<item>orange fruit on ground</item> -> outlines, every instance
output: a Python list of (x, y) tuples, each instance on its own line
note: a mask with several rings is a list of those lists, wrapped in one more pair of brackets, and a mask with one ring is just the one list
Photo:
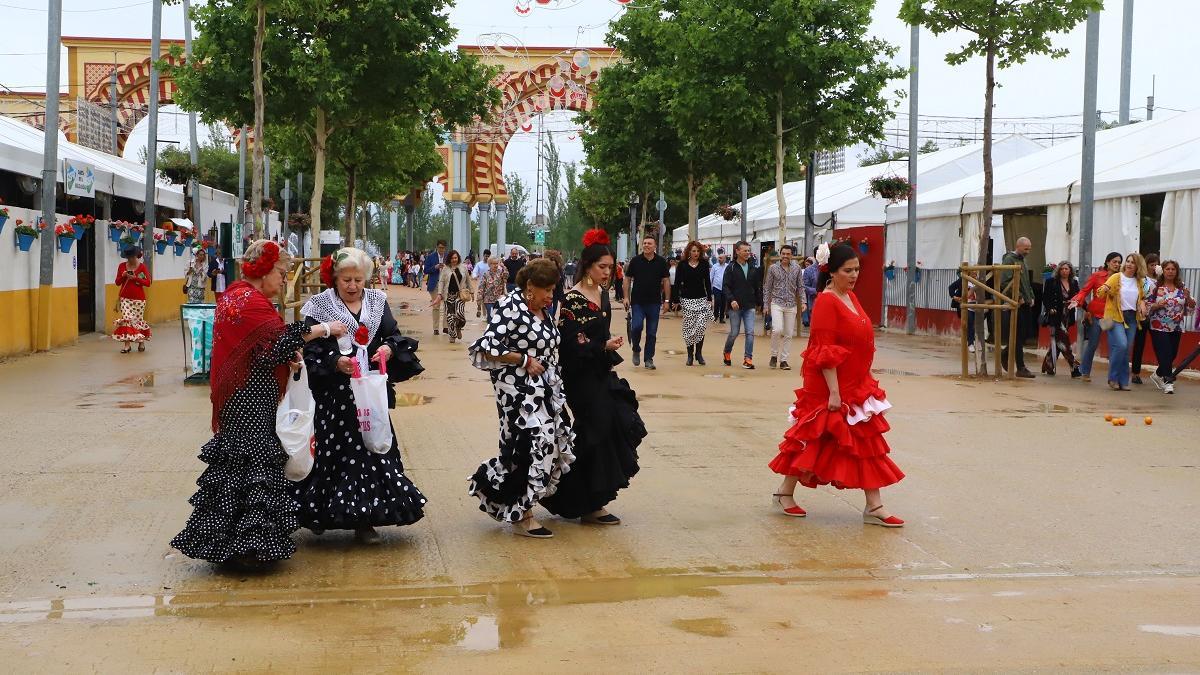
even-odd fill
[(1114, 417), (1112, 414), (1106, 414), (1104, 417), (1105, 421), (1109, 422), (1113, 421)]
[(1125, 418), (1120, 418), (1120, 426), (1126, 426), (1127, 422), (1127, 419)]
[(1144, 418), (1144, 421), (1145, 425), (1153, 425), (1153, 418), (1148, 416)]
[(1120, 426), (1120, 422), (1119, 419), (1114, 419), (1112, 420), (1111, 421), (1111, 425), (1115, 427)]

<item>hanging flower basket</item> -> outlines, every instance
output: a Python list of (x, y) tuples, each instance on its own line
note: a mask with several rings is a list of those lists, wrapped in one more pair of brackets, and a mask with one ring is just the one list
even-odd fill
[(37, 238), (37, 236), (23, 233), (17, 233), (17, 245), (19, 250), (23, 252), (29, 252), (33, 243)]
[(174, 254), (177, 257), (183, 256), (186, 248), (186, 244), (177, 241), (173, 244)]
[(896, 272), (895, 271), (895, 265), (894, 261), (890, 261), (887, 265), (884, 270), (885, 277), (889, 280), (894, 280)]
[(739, 210), (727, 204), (716, 207), (715, 213), (728, 222), (738, 218), (740, 214)]
[(155, 241), (156, 254), (162, 255), (166, 253), (166, 249), (168, 245), (168, 242), (164, 240)]
[(73, 244), (76, 240), (73, 234), (69, 236), (58, 236), (57, 241), (60, 252), (65, 253), (69, 253)]
[(880, 176), (870, 179), (867, 192), (871, 196), (885, 199), (893, 204), (907, 200), (912, 196), (916, 188), (915, 184), (911, 184), (904, 178), (896, 176)]
[(9, 212), (8, 208), (4, 204), (3, 199), (0, 199), (0, 232), (2, 232), (5, 225), (9, 217)]
[(15, 230), (17, 238), (17, 245), (20, 251), (27, 252), (31, 249), (33, 242), (37, 240), (45, 226), (40, 219), (35, 225), (26, 225), (23, 220), (17, 219), (15, 223)]
[(864, 255), (868, 253), (869, 249), (869, 244), (868, 240), (864, 238), (858, 244), (859, 253)]

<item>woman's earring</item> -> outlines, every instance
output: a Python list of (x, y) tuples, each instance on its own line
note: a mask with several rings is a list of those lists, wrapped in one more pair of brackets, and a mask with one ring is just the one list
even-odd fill
[(594, 281), (593, 280), (590, 276), (588, 276), (586, 281), (588, 286), (591, 287), (595, 285)]

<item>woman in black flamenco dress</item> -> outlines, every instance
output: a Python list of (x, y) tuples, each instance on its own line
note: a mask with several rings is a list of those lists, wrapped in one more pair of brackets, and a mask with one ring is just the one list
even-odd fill
[(605, 508), (639, 471), (637, 448), (647, 432), (639, 415), (637, 397), (625, 379), (619, 377), (613, 369), (623, 361), (617, 352), (625, 338), (610, 335), (611, 311), (607, 288), (613, 269), (614, 260), (604, 231), (593, 230), (586, 235), (575, 286), (566, 293), (559, 315), (561, 338), (560, 356), (567, 401), (572, 413), (576, 438), (574, 463), (560, 481), (556, 493), (542, 500), (542, 506), (563, 518), (580, 518), (587, 523), (615, 525), (622, 521)]
[(394, 428), (390, 450), (382, 454), (371, 452), (362, 439), (350, 379), (355, 361), (365, 348), (364, 367), (377, 371), (381, 360), (387, 363), (389, 410), (396, 404), (393, 382), (404, 381), (424, 370), (416, 357), (417, 341), (402, 336), (382, 290), (364, 288), (372, 273), (373, 261), (359, 249), (343, 248), (333, 254), (323, 281), (333, 286), (309, 299), (302, 310), (310, 327), (336, 320), (348, 325), (347, 335), (340, 340), (324, 338), (314, 340), (304, 349), (304, 358), (317, 407), (315, 419), (316, 450), (314, 466), (308, 478), (296, 484), (292, 493), (300, 505), (299, 524), (318, 534), (331, 529), (354, 530), (357, 541), (373, 545), (381, 540), (374, 527), (409, 525), (421, 519), (426, 499), (405, 474)]

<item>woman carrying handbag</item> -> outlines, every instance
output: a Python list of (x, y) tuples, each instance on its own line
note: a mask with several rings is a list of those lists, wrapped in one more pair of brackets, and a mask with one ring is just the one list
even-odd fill
[(473, 280), (468, 267), (464, 264), (458, 251), (453, 250), (447, 254), (445, 268), (439, 277), (436, 297), (432, 304), (444, 303), (445, 330), (451, 344), (462, 338), (462, 329), (466, 322), (465, 313), (465, 303), (473, 299), (475, 290)]

